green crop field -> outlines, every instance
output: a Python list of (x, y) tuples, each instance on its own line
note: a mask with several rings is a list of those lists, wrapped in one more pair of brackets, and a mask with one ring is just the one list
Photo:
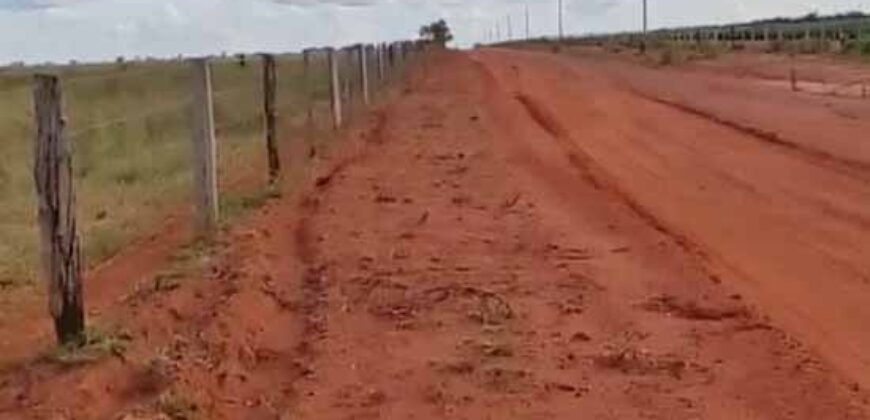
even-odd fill
[[(0, 286), (5, 287), (33, 284), (38, 269), (38, 242), (32, 169), (33, 131), (31, 93), (32, 72), (49, 71), (60, 75), (67, 123), (66, 133), (72, 144), (78, 223), (86, 263), (93, 264), (111, 256), (137, 235), (150, 231), (171, 211), (188, 209), (191, 186), (190, 97), (190, 66), (182, 61), (145, 62), (63, 66), (51, 69), (13, 68), (0, 69), (0, 232)], [(256, 58), (248, 58), (244, 66), (236, 58), (211, 60), (219, 162), (219, 181), (221, 186), (230, 185), (245, 174), (265, 175), (260, 64)], [(278, 83), (279, 141), (304, 124), (308, 102), (317, 103), (320, 110), (328, 99), (327, 70), (323, 57), (312, 61), (312, 70), (306, 83), (301, 55), (278, 56)], [(222, 204), (230, 214), (257, 191), (236, 191), (231, 188), (222, 194)]]

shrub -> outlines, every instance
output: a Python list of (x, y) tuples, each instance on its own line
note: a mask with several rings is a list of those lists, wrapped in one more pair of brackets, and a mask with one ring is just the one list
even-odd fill
[(857, 38), (847, 41), (844, 46), (843, 52), (849, 54), (865, 56), (870, 56), (870, 33), (862, 32)]

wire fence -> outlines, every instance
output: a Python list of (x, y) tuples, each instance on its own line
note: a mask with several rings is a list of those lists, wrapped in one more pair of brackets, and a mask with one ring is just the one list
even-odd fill
[(736, 50), (750, 49), (771, 52), (802, 53), (813, 54), (831, 52), (864, 55), (870, 54), (870, 16), (852, 15), (808, 18), (796, 20), (779, 19), (731, 24), (657, 28), (646, 31), (629, 31), (560, 37), (544, 37), (533, 39), (512, 39), (496, 40), (492, 44), (506, 46), (529, 43), (546, 45), (557, 50), (563, 46), (584, 45), (606, 46), (615, 49), (627, 48), (644, 51), (648, 48), (658, 48), (676, 45), (688, 48), (702, 48), (708, 51), (712, 48), (719, 47)]
[[(168, 215), (192, 210), (193, 119), (195, 106), (191, 65), (183, 60), (156, 62), (132, 62), (53, 68), (62, 86), (66, 136), (72, 148), (72, 169), (77, 200), (75, 210), (85, 262), (91, 265), (112, 256), (137, 237), (156, 231)], [(285, 181), (294, 182), (305, 170), (307, 162), (334, 138), (329, 54), (337, 54), (343, 118), (346, 124), (366, 112), (363, 87), (367, 83), (371, 102), (379, 102), (403, 76), (409, 60), (386, 61), (387, 51), (415, 49), (411, 42), (386, 45), (308, 50), (304, 53), (274, 55), (276, 129)], [(221, 213), (224, 221), (261, 200), (268, 193), (265, 135), (263, 61), (261, 55), (210, 58), (217, 177)], [(0, 287), (32, 284), (39, 272), (39, 240), (33, 179), (35, 126), (31, 68), (0, 71), (0, 198)], [(388, 72), (381, 69), (381, 62), (390, 67)], [(363, 63), (368, 77), (363, 81)]]

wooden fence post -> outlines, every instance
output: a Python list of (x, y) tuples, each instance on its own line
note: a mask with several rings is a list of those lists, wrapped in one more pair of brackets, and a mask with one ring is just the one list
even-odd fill
[(262, 54), (262, 60), (263, 98), (266, 135), (266, 144), (268, 163), (268, 177), (270, 185), (275, 185), (280, 175), (280, 162), (277, 145), (276, 132), (276, 90), (277, 76), (274, 56), (270, 54)]
[(313, 126), (314, 114), (314, 93), (312, 88), (311, 71), (311, 56), (312, 50), (308, 49), (303, 51), (303, 82), (305, 86), (306, 111), (307, 115), (307, 123), (309, 126)]
[(403, 63), (404, 54), (403, 53), (403, 46), (402, 42), (397, 42), (395, 45), (395, 59), (396, 65), (400, 67)]
[(384, 51), (384, 44), (376, 44), (376, 51), (378, 74), (378, 78), (381, 84), (383, 84), (385, 80)]
[(368, 76), (367, 47), (365, 44), (359, 44), (358, 47), (359, 69), (361, 81), (361, 88), (364, 105), (368, 106), (370, 102), (370, 97)]
[(217, 156), (214, 125), (213, 98), (210, 67), (207, 58), (192, 59), (193, 83), (193, 125), (192, 136), (193, 144), (194, 198), (196, 210), (195, 225), (198, 234), (204, 236), (211, 236), (216, 230), (219, 217), (217, 181)]
[(57, 341), (62, 344), (80, 343), (84, 329), (83, 291), (80, 246), (76, 228), (75, 204), (70, 147), (64, 134), (64, 119), (62, 113), (62, 97), (60, 83), (55, 75), (36, 75), (34, 81), (34, 113), (36, 129), (34, 164), (34, 178), (37, 194), (41, 252), (42, 274), (47, 284), (49, 310), (54, 322)]
[(381, 64), (383, 68), (384, 78), (385, 84), (390, 78), (390, 74), (389, 61), (389, 48), (387, 43), (381, 43)]
[(330, 91), (331, 107), (333, 119), (333, 125), (335, 129), (339, 129), (342, 125), (341, 83), (340, 79), (338, 58), (336, 50), (333, 48), (329, 48), (328, 53), (330, 76)]
[(346, 111), (350, 115), (353, 108), (353, 93), (351, 87), (354, 81), (353, 79), (354, 65), (354, 54), (352, 48), (345, 47), (341, 49), (340, 65), (342, 70), (340, 73), (344, 75), (341, 80), (342, 84), (341, 100), (347, 105)]

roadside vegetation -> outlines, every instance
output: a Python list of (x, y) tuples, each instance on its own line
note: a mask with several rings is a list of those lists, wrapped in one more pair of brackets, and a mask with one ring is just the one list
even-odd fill
[[(38, 71), (50, 71), (60, 75), (68, 124), (66, 134), (72, 140), (79, 229), (87, 265), (91, 265), (114, 255), (126, 244), (143, 233), (153, 231), (158, 223), (170, 213), (186, 214), (191, 186), (190, 159), (190, 101), (189, 66), (181, 60), (129, 63), (119, 60), (115, 63), (95, 65), (69, 65), (49, 69), (18, 67), (0, 68), (0, 197), (0, 289), (34, 284), (38, 262), (38, 241), (32, 174), (33, 132), (30, 75)], [(262, 201), (266, 194), (260, 173), (264, 171), (262, 106), (260, 68), (258, 59), (234, 57), (214, 60), (212, 65), (216, 130), (219, 150), (219, 181), (222, 185), (224, 205), (231, 216)], [(309, 88), (304, 79), (301, 56), (285, 55), (278, 60), (278, 106), (280, 126), (303, 129), (308, 100), (325, 101), (328, 95), (325, 68), (317, 68)], [(232, 188), (246, 178), (254, 178), (257, 188)]]
[[(623, 33), (577, 37), (568, 37), (561, 43), (555, 39), (546, 37), (528, 40), (499, 43), (500, 46), (538, 49), (542, 48), (557, 52), (565, 48), (581, 46), (596, 46), (612, 53), (637, 53), (642, 50), (642, 43), (646, 46), (645, 59), (649, 64), (666, 66), (699, 60), (715, 59), (723, 54), (738, 51), (750, 51), (777, 54), (831, 55), (870, 60), (870, 16), (860, 11), (825, 16), (814, 13), (792, 18), (775, 18), (731, 25), (710, 27), (679, 28), (652, 30), (645, 39), (641, 33)], [(716, 31), (722, 37), (717, 40), (709, 37), (711, 31)], [(681, 32), (685, 35), (681, 40), (677, 35)]]

